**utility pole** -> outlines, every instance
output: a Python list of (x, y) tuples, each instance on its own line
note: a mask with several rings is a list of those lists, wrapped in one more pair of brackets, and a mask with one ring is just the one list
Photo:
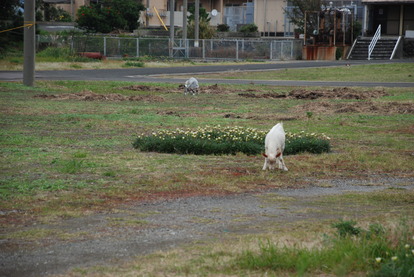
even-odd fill
[(195, 24), (194, 28), (195, 28), (194, 32), (195, 40), (194, 45), (195, 47), (199, 47), (199, 12), (200, 0), (195, 0), (195, 20), (194, 24)]
[(183, 18), (182, 35), (182, 39), (185, 41), (187, 38), (187, 18), (188, 0), (183, 0)]
[(24, 56), (23, 79), (23, 84), (27, 86), (34, 86), (35, 60), (35, 0), (25, 0), (24, 3), (24, 25), (28, 25), (24, 29)]
[(146, 25), (147, 29), (149, 27), (149, 23), (150, 17), (149, 18), (150, 6), (150, 0), (146, 0)]
[(173, 50), (174, 44), (174, 35), (175, 31), (174, 26), (174, 7), (175, 5), (174, 0), (170, 0), (170, 57), (172, 58), (174, 55), (174, 48)]

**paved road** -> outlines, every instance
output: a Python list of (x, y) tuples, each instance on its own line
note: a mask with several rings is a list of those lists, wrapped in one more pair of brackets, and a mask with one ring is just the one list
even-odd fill
[[(206, 73), (213, 73), (239, 71), (252, 71), (275, 70), (299, 68), (307, 68), (324, 67), (353, 65), (370, 64), (398, 63), (403, 62), (414, 62), (411, 60), (394, 60), (366, 61), (291, 61), (270, 63), (266, 63), (231, 65), (218, 65), (210, 64), (203, 66), (175, 67), (149, 68), (113, 69), (91, 70), (72, 70), (50, 71), (36, 71), (35, 76), (36, 80), (100, 80), (150, 82), (163, 82), (182, 83), (189, 77), (185, 76), (178, 78), (169, 78), (165, 75), (194, 75)], [(241, 80), (211, 79), (203, 79), (203, 83), (231, 83), (246, 84), (250, 83), (286, 86), (356, 86), (373, 87), (377, 86), (390, 87), (414, 87), (414, 82), (410, 83), (403, 83), (391, 82), (387, 83), (379, 82), (348, 82), (304, 81), (281, 81)], [(0, 81), (21, 81), (23, 77), (22, 72), (14, 71), (0, 71)]]

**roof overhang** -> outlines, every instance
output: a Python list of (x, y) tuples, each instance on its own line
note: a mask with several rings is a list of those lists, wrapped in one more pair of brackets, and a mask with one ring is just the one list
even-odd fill
[(43, 0), (44, 3), (53, 4), (70, 4), (71, 2), (71, 0)]
[(414, 4), (414, 0), (396, 0), (398, 1), (392, 0), (362, 0), (361, 3), (366, 4), (393, 4), (391, 5), (400, 4)]

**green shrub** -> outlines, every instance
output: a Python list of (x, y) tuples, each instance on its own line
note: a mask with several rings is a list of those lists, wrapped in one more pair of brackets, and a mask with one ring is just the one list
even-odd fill
[(248, 24), (243, 26), (240, 28), (240, 32), (245, 33), (250, 33), (257, 32), (258, 30), (258, 26), (252, 23), (253, 24)]
[(361, 229), (357, 227), (355, 227), (356, 222), (354, 221), (343, 221), (342, 220), (339, 222), (331, 225), (336, 228), (340, 237), (344, 237), (352, 235), (358, 235), (361, 233)]
[(165, 139), (154, 137), (139, 138), (134, 142), (133, 146), (142, 151), (166, 153), (190, 154), (201, 155), (212, 155), (235, 154), (239, 152), (249, 155), (253, 155), (262, 152), (262, 146), (253, 142), (218, 142), (194, 138), (165, 138)]
[(99, 2), (99, 4), (92, 4), (88, 6), (82, 6), (78, 9), (76, 22), (80, 28), (93, 32), (107, 33), (115, 29), (121, 29), (131, 31), (137, 28), (139, 23), (138, 22), (140, 10), (141, 11), (145, 9), (143, 4), (137, 1), (131, 0), (114, 0), (108, 1)]
[(145, 63), (143, 62), (131, 62), (129, 61), (125, 63), (124, 66), (125, 67), (144, 67), (145, 65)]
[(220, 32), (228, 32), (230, 29), (229, 25), (225, 24), (218, 24), (217, 27), (217, 31)]
[(54, 59), (58, 59), (69, 58), (71, 55), (71, 51), (69, 48), (65, 47), (66, 48), (58, 47), (49, 47), (41, 51), (36, 54), (37, 57), (47, 58)]
[[(161, 130), (150, 135), (140, 135), (133, 143), (133, 147), (142, 151), (149, 152), (171, 153), (205, 155), (217, 155), (243, 153), (249, 155), (255, 155), (264, 152), (264, 141), (267, 131), (261, 131), (253, 128), (231, 127), (211, 127), (207, 126), (206, 128), (199, 128), (196, 130), (188, 130), (178, 129), (173, 131), (165, 130)], [(285, 153), (286, 155), (304, 152), (317, 153), (330, 152), (329, 138), (323, 135), (307, 134), (302, 132), (298, 134), (286, 133), (286, 140)]]
[(321, 139), (310, 137), (303, 137), (299, 138), (296, 138), (287, 140), (284, 153), (286, 155), (292, 155), (300, 153), (307, 152), (315, 154), (320, 154), (326, 152), (330, 152), (330, 144), (328, 140)]

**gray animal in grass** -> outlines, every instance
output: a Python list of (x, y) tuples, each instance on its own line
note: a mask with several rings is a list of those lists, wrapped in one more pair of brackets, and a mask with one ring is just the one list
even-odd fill
[(199, 84), (197, 79), (193, 77), (192, 77), (186, 81), (184, 86), (185, 86), (184, 94), (187, 95), (189, 93), (193, 95), (194, 95), (198, 94)]

